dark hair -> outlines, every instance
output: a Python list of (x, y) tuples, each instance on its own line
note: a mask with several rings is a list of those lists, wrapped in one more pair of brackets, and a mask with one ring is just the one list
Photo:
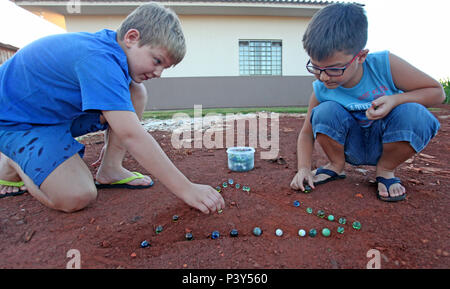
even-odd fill
[(336, 52), (341, 51), (350, 54), (355, 55), (364, 48), (367, 42), (368, 34), (368, 23), (366, 15), (362, 5), (358, 4), (344, 3), (337, 3), (325, 7), (318, 11), (313, 17), (307, 28), (306, 32), (303, 36), (303, 44), (304, 48), (310, 57), (316, 61), (320, 61), (331, 56)]

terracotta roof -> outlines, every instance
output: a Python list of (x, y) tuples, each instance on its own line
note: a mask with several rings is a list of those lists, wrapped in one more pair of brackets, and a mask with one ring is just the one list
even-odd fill
[(17, 51), (19, 48), (16, 47), (11, 45), (0, 42), (0, 47), (3, 48), (8, 49), (13, 51)]

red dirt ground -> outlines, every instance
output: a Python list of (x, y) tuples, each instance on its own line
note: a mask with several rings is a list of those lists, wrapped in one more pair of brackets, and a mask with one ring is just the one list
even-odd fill
[[(397, 176), (401, 178), (408, 192), (407, 200), (399, 203), (385, 203), (376, 199), (374, 167), (346, 167), (347, 178), (320, 186), (310, 194), (298, 193), (290, 189), (289, 184), (296, 171), (296, 140), (304, 119), (293, 116), (280, 116), (280, 156), (287, 162), (260, 160), (260, 148), (255, 155), (255, 169), (245, 173), (231, 172), (227, 167), (226, 149), (174, 149), (170, 144), (171, 132), (151, 132), (175, 164), (192, 181), (216, 186), (231, 178), (236, 182), (251, 188), (249, 193), (233, 188), (224, 189), (223, 194), (227, 207), (222, 214), (205, 215), (187, 206), (173, 195), (157, 179), (152, 189), (136, 190), (111, 189), (99, 191), (97, 201), (84, 210), (70, 214), (48, 209), (28, 194), (0, 199), (0, 268), (65, 268), (70, 259), (66, 255), (71, 248), (81, 251), (81, 268), (213, 268), (234, 269), (327, 268), (365, 268), (373, 256), (367, 257), (369, 249), (377, 249), (381, 254), (381, 268), (450, 268), (449, 245), (450, 204), (449, 200), (450, 172), (447, 166), (450, 158), (450, 107), (443, 105), (437, 115), (442, 125), (438, 134), (423, 152), (398, 169)], [(86, 147), (85, 162), (90, 165), (97, 157), (103, 144), (101, 136), (97, 135), (84, 140)], [(338, 217), (346, 217), (345, 234), (336, 234), (337, 223), (305, 213), (306, 206)], [(129, 169), (147, 173), (134, 159), (128, 156), (123, 163)], [(317, 167), (326, 163), (324, 153), (316, 146), (313, 165)], [(297, 236), (297, 230), (315, 228), (320, 232), (315, 238)], [(262, 227), (263, 235), (257, 238), (251, 233), (254, 226)], [(327, 238), (320, 235), (322, 227), (329, 227), (333, 234)], [(221, 231), (220, 239), (214, 240), (208, 237), (213, 230)], [(351, 224), (356, 219), (363, 225), (360, 231), (353, 230)], [(195, 240), (187, 241), (184, 237), (186, 229), (192, 231)], [(239, 229), (239, 237), (231, 238), (228, 232), (233, 228)], [(151, 247), (139, 248), (144, 238), (150, 242)], [(164, 231), (157, 235), (154, 228), (158, 225), (164, 225)], [(277, 228), (283, 229), (284, 235), (278, 238), (274, 233)], [(291, 204), (298, 199), (302, 204), (298, 209)], [(171, 222), (174, 214), (181, 218), (177, 223)]]

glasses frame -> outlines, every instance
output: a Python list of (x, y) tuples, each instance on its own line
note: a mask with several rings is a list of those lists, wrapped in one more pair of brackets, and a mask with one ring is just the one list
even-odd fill
[[(349, 63), (342, 67), (326, 67), (328, 68), (318, 67), (311, 64), (311, 60), (310, 59), (306, 65), (306, 69), (312, 74), (320, 76), (322, 72), (324, 72), (330, 77), (338, 77), (342, 76), (345, 72), (346, 69), (355, 61), (358, 56), (360, 56), (362, 51), (360, 51), (360, 52), (353, 57), (353, 58)], [(341, 74), (331, 75), (326, 71), (328, 70), (337, 71), (341, 71)], [(318, 70), (320, 72), (318, 73), (312, 72), (310, 69)]]

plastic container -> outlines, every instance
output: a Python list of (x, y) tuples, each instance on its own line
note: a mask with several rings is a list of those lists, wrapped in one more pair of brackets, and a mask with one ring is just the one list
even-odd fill
[(251, 171), (254, 167), (254, 157), (255, 149), (251, 147), (231, 147), (227, 149), (228, 161), (228, 168), (233, 171), (240, 172)]

